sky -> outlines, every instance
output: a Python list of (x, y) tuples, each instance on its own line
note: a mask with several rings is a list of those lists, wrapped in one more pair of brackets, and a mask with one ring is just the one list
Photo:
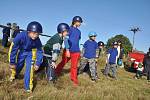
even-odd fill
[[(1, 0), (0, 3), (0, 24), (4, 25), (8, 22), (12, 22), (10, 23), (16, 22), (22, 29), (26, 29), (27, 25), (32, 21), (37, 21), (41, 23), (43, 27), (43, 34), (52, 35), (53, 35), (58, 32), (56, 30), (58, 24), (64, 22), (69, 24), (70, 26), (73, 17), (77, 15), (82, 17), (84, 22), (79, 29), (81, 30), (82, 34), (81, 40), (80, 43), (84, 43), (88, 38), (88, 33), (91, 31), (95, 31), (98, 35), (96, 40), (99, 41), (104, 41), (104, 43), (106, 43), (108, 39), (116, 35), (121, 34), (122, 34), (128, 37), (132, 44), (133, 34), (131, 31), (129, 31), (131, 27), (137, 26), (141, 28), (142, 31), (138, 32), (137, 33), (135, 37), (135, 48), (142, 51), (147, 52), (147, 51), (150, 46), (150, 0)], [(47, 43), (45, 42), (50, 38), (46, 37), (40, 37), (43, 44)], [(0, 28), (0, 38), (2, 38), (2, 33)]]

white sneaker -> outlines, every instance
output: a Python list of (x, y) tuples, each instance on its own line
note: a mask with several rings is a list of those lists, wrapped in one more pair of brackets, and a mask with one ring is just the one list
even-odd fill
[(32, 93), (32, 91), (30, 90), (25, 90), (26, 93)]
[(9, 81), (12, 82), (16, 79), (12, 77), (10, 77)]

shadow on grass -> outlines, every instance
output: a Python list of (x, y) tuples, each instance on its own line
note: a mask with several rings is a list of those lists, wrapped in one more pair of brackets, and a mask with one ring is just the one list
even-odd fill
[(70, 69), (63, 69), (62, 72), (56, 77), (58, 78), (62, 77), (66, 74), (70, 73)]
[(124, 67), (125, 71), (127, 71), (132, 73), (136, 73), (136, 69), (132, 66), (134, 66), (134, 63), (133, 63), (130, 65), (129, 65), (125, 63), (124, 62)]

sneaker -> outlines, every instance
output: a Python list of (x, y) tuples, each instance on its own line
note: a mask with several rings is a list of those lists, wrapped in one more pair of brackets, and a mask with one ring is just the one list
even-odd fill
[(14, 77), (10, 77), (9, 81), (12, 82), (16, 79)]
[(100, 79), (98, 75), (96, 75), (96, 79), (99, 80)]
[(30, 90), (25, 90), (26, 93), (32, 93), (32, 91)]
[(113, 76), (112, 78), (115, 80), (117, 80), (117, 77)]
[(97, 79), (95, 78), (90, 79), (93, 81), (91, 82), (97, 82)]
[(55, 80), (48, 80), (49, 85), (50, 84), (54, 84), (55, 82)]

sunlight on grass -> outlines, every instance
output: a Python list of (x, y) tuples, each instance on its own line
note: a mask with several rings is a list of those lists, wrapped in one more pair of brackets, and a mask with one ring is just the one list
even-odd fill
[(39, 100), (43, 99), (44, 100), (149, 100), (150, 96), (150, 82), (149, 84), (146, 80), (146, 76), (142, 78), (144, 79), (136, 80), (133, 78), (135, 74), (135, 73), (128, 72), (123, 69), (118, 68), (118, 80), (114, 80), (110, 78), (107, 78), (103, 76), (102, 71), (104, 69), (105, 65), (105, 57), (102, 57), (98, 62), (98, 73), (100, 77), (100, 81), (99, 79), (97, 83), (92, 82), (87, 74), (82, 74), (78, 76), (79, 84), (79, 86), (75, 87), (70, 80), (69, 68), (70, 64), (67, 64), (63, 71), (61, 75), (58, 79), (56, 84), (48, 84), (44, 76), (40, 76), (40, 78), (36, 78), (40, 75), (35, 75), (36, 81), (36, 85), (34, 90), (33, 93), (29, 94), (25, 93), (23, 87), (24, 89), (23, 82), (23, 75), (24, 69), (21, 74), (21, 78), (14, 81), (13, 83), (9, 82), (9, 74), (10, 74), (8, 62), (7, 57), (7, 50), (9, 49), (4, 49), (3, 52), (0, 52), (0, 100), (21, 100), (19, 99)]

